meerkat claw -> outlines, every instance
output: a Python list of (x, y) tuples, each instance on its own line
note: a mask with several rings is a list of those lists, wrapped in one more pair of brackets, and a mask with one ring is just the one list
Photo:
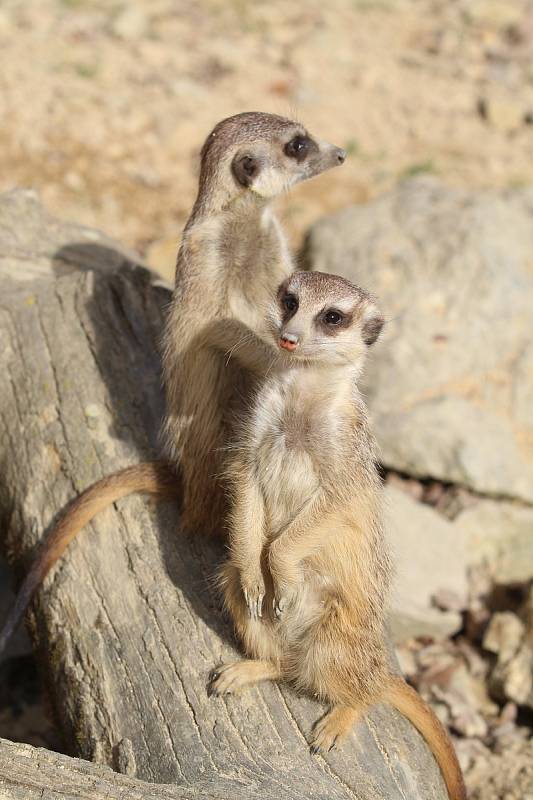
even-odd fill
[(330, 752), (336, 748), (337, 742), (338, 737), (336, 736), (334, 740), (327, 748), (318, 743), (314, 743), (310, 748), (311, 754), (315, 755), (319, 754), (325, 750), (328, 752)]
[(358, 713), (355, 709), (337, 706), (330, 709), (321, 719), (317, 721), (313, 729), (312, 738), (312, 743), (313, 751), (330, 752), (339, 746), (351, 729), (353, 725)]
[(275, 616), (279, 619), (281, 618), (286, 609), (288, 601), (284, 596), (274, 599), (274, 608)]
[(253, 619), (262, 619), (262, 610), (264, 595), (264, 591), (257, 586), (251, 589), (243, 587), (243, 593), (250, 617)]

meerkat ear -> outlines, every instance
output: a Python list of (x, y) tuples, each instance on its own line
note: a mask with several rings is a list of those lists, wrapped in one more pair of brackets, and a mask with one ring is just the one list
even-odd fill
[(365, 344), (369, 346), (373, 344), (376, 341), (380, 334), (384, 324), (384, 318), (375, 306), (370, 307), (365, 315), (362, 328), (362, 338)]
[(259, 172), (260, 166), (257, 158), (247, 153), (236, 154), (232, 162), (232, 171), (234, 176), (239, 184), (245, 187), (249, 187)]

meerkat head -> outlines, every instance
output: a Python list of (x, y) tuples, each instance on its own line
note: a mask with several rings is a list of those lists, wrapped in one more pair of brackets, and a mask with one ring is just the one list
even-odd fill
[(277, 115), (258, 112), (246, 112), (223, 120), (216, 125), (204, 144), (201, 155), (200, 187), (209, 186), (212, 192), (223, 189), (226, 201), (246, 191), (261, 198), (270, 199), (286, 190), (296, 183), (317, 175), (344, 162), (347, 154), (342, 149), (313, 137), (298, 123)]
[(376, 341), (384, 324), (384, 319), (373, 296), (342, 277), (318, 272), (302, 272), (294, 272), (278, 289), (276, 300), (268, 316), (270, 331), (279, 347), (292, 359), (329, 364), (350, 364), (362, 366), (368, 347)]

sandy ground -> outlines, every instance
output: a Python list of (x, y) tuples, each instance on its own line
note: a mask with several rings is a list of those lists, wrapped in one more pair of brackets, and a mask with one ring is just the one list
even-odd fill
[(219, 118), (244, 110), (264, 110), (296, 116), (314, 133), (346, 148), (351, 156), (343, 168), (297, 188), (279, 208), (296, 246), (307, 226), (324, 213), (377, 195), (408, 174), (435, 172), (451, 183), (473, 186), (504, 186), (533, 181), (533, 3), (529, 0), (334, 0), (293, 4), (280, 1), (212, 0), (129, 0), (3, 0), (0, 9), (0, 190), (24, 184), (38, 188), (47, 207), (56, 214), (97, 226), (141, 251), (152, 265), (171, 275), (179, 233), (194, 199), (200, 144)]

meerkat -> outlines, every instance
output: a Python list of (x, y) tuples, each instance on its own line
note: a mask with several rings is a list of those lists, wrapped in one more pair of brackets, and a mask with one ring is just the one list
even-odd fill
[(297, 183), (343, 163), (346, 155), (343, 149), (312, 137), (301, 124), (277, 115), (250, 111), (226, 119), (217, 124), (202, 147), (198, 194), (185, 228), (178, 254), (175, 286), (164, 332), (163, 372), (167, 409), (164, 435), (169, 461), (145, 463), (122, 470), (95, 483), (66, 509), (63, 518), (47, 537), (21, 587), (14, 606), (0, 634), (0, 653), (23, 615), (35, 590), (78, 532), (101, 510), (129, 493), (142, 492), (164, 497), (180, 495), (183, 526), (191, 532), (221, 533), (225, 508), (222, 480), (224, 448), (229, 439), (235, 407), (250, 395), (255, 377), (265, 372), (276, 354), (271, 345), (255, 335), (256, 326), (261, 323), (264, 301), (294, 267), (283, 231), (270, 206), (273, 199)]
[(344, 162), (345, 152), (338, 147), (313, 139), (301, 125), (279, 116), (255, 113), (237, 115), (221, 122), (214, 129), (202, 148), (198, 197), (184, 232), (178, 258), (175, 289), (165, 336), (163, 371), (167, 397), (166, 440), (172, 460), (179, 463), (183, 484), (182, 518), (185, 528), (216, 533), (222, 531), (225, 508), (222, 474), (224, 449), (230, 436), (235, 407), (249, 396), (256, 376), (263, 374), (276, 354), (271, 346), (253, 334), (262, 323), (264, 306), (280, 282), (291, 273), (293, 266), (286, 240), (270, 206), (272, 199), (296, 184)]
[(390, 670), (385, 643), (386, 600), (391, 578), (391, 565), (383, 530), (381, 482), (376, 467), (376, 447), (357, 385), (368, 347), (377, 339), (384, 323), (374, 298), (345, 279), (316, 272), (297, 272), (283, 282), (267, 317), (266, 329), (280, 356), (260, 384), (226, 469), (233, 502), (229, 520), (229, 559), (221, 574), (224, 598), (248, 658), (216, 668), (207, 687), (210, 694), (229, 694), (264, 680), (285, 680), (331, 706), (327, 714), (316, 724), (312, 736), (312, 751), (330, 750), (342, 740), (365, 711), (376, 702), (389, 702), (411, 721), (427, 741), (441, 769), (451, 800), (466, 798), (460, 767), (444, 727), (416, 692)]

